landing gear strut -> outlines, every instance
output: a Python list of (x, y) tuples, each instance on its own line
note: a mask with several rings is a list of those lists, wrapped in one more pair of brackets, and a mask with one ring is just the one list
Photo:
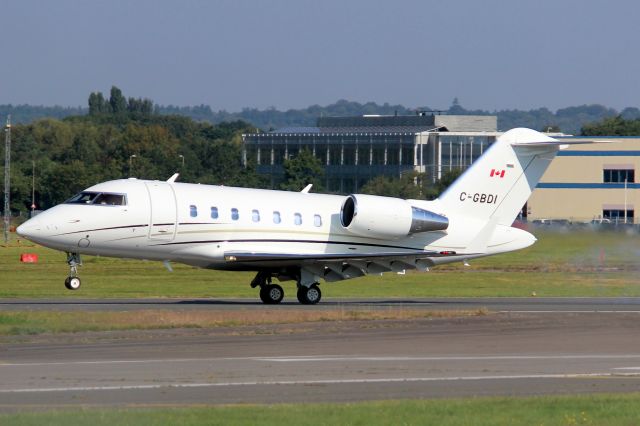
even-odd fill
[(252, 280), (251, 285), (252, 289), (258, 286), (260, 287), (260, 298), (264, 304), (278, 304), (284, 299), (284, 291), (281, 286), (271, 283), (271, 273), (262, 271), (257, 273), (256, 277)]
[(75, 290), (79, 289), (81, 285), (81, 281), (78, 275), (78, 266), (82, 265), (80, 254), (76, 253), (67, 253), (67, 262), (70, 268), (70, 272), (68, 276), (65, 281), (65, 287), (70, 290)]
[(297, 298), (300, 303), (306, 305), (316, 305), (321, 299), (321, 292), (319, 285), (320, 276), (321, 271), (314, 271), (307, 268), (301, 268), (299, 271), (297, 283)]

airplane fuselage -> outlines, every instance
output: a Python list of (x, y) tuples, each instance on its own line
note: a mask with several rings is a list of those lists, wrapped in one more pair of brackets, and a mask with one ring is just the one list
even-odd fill
[[(477, 253), (464, 253), (470, 239), (482, 224), (448, 215), (451, 225), (448, 230), (415, 234), (391, 240), (358, 236), (344, 229), (340, 221), (340, 212), (345, 196), (153, 181), (127, 179), (107, 182), (88, 188), (85, 192), (120, 194), (124, 196), (122, 205), (73, 203), (55, 206), (32, 219), (21, 232), (40, 244), (59, 250), (84, 254), (155, 260), (170, 260), (200, 267), (216, 269), (255, 269), (256, 263), (251, 266), (231, 261), (224, 254), (237, 251), (280, 254), (356, 254), (395, 253), (423, 251), (452, 254), (431, 259), (437, 264), (478, 257)], [(529, 233), (512, 227), (497, 226), (487, 247), (486, 255), (515, 250), (532, 244), (535, 240)], [(437, 213), (437, 203), (416, 200), (416, 204)]]

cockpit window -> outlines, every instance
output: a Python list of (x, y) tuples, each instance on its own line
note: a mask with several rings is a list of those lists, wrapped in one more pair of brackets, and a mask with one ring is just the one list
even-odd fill
[(81, 192), (65, 202), (67, 204), (86, 204), (97, 205), (120, 206), (126, 205), (126, 196), (123, 194), (91, 192)]
[(92, 192), (82, 192), (78, 194), (77, 194), (65, 202), (65, 203), (70, 204), (91, 204), (92, 202), (100, 193)]
[(125, 198), (124, 194), (102, 193), (94, 199), (93, 204), (98, 205), (102, 205), (119, 206), (126, 205)]

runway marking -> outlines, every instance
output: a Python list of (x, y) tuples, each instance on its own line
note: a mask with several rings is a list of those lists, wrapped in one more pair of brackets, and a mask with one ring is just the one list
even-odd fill
[(274, 357), (254, 358), (257, 360), (271, 362), (315, 362), (338, 361), (458, 361), (505, 360), (536, 360), (589, 359), (640, 359), (640, 354), (629, 354), (625, 355), (526, 355), (520, 356), (516, 355), (494, 356), (442, 356), (412, 357), (392, 356), (388, 357), (382, 356), (377, 357), (365, 356), (330, 356), (286, 357)]
[[(69, 392), (90, 391), (137, 390), (184, 388), (224, 387), (243, 386), (299, 385), (364, 384), (374, 383), (423, 382), (460, 381), (499, 380), (542, 379), (574, 379), (596, 377), (620, 377), (620, 375), (608, 373), (577, 373), (573, 374), (550, 374), (516, 375), (480, 376), (436, 377), (383, 378), (375, 379), (340, 379), (273, 381), (229, 382), (205, 383), (187, 383), (144, 385), (97, 386), (41, 388), (0, 389), (0, 394), (19, 393)], [(640, 374), (627, 374), (625, 377), (638, 377)]]
[(211, 362), (216, 361), (236, 361), (241, 360), (267, 362), (316, 362), (339, 361), (378, 361), (382, 362), (395, 361), (470, 361), (493, 360), (543, 360), (586, 359), (640, 359), (640, 354), (621, 354), (617, 355), (597, 354), (592, 355), (569, 354), (565, 355), (528, 355), (464, 356), (423, 356), (419, 357), (405, 356), (354, 356), (336, 355), (314, 356), (288, 356), (266, 357), (233, 357), (199, 358), (153, 359), (131, 360), (108, 360), (86, 361), (51, 362), (15, 363), (0, 363), (0, 368), (5, 367), (61, 366), (66, 365), (96, 365), (160, 363)]
[(611, 368), (614, 370), (632, 370), (632, 371), (636, 370), (640, 371), (640, 367), (619, 367), (615, 368)]

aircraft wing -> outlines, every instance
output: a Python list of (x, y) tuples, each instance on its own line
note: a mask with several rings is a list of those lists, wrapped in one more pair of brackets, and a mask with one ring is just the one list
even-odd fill
[[(328, 281), (337, 281), (361, 276), (372, 273), (376, 274), (391, 271), (399, 272), (409, 269), (417, 269), (425, 272), (430, 267), (435, 265), (434, 258), (461, 256), (453, 252), (419, 251), (388, 252), (378, 253), (294, 254), (243, 252), (238, 251), (225, 252), (225, 259), (229, 266), (240, 268), (244, 267), (265, 268), (292, 266), (298, 266), (309, 273), (323, 278)], [(471, 255), (465, 252), (464, 257)]]

